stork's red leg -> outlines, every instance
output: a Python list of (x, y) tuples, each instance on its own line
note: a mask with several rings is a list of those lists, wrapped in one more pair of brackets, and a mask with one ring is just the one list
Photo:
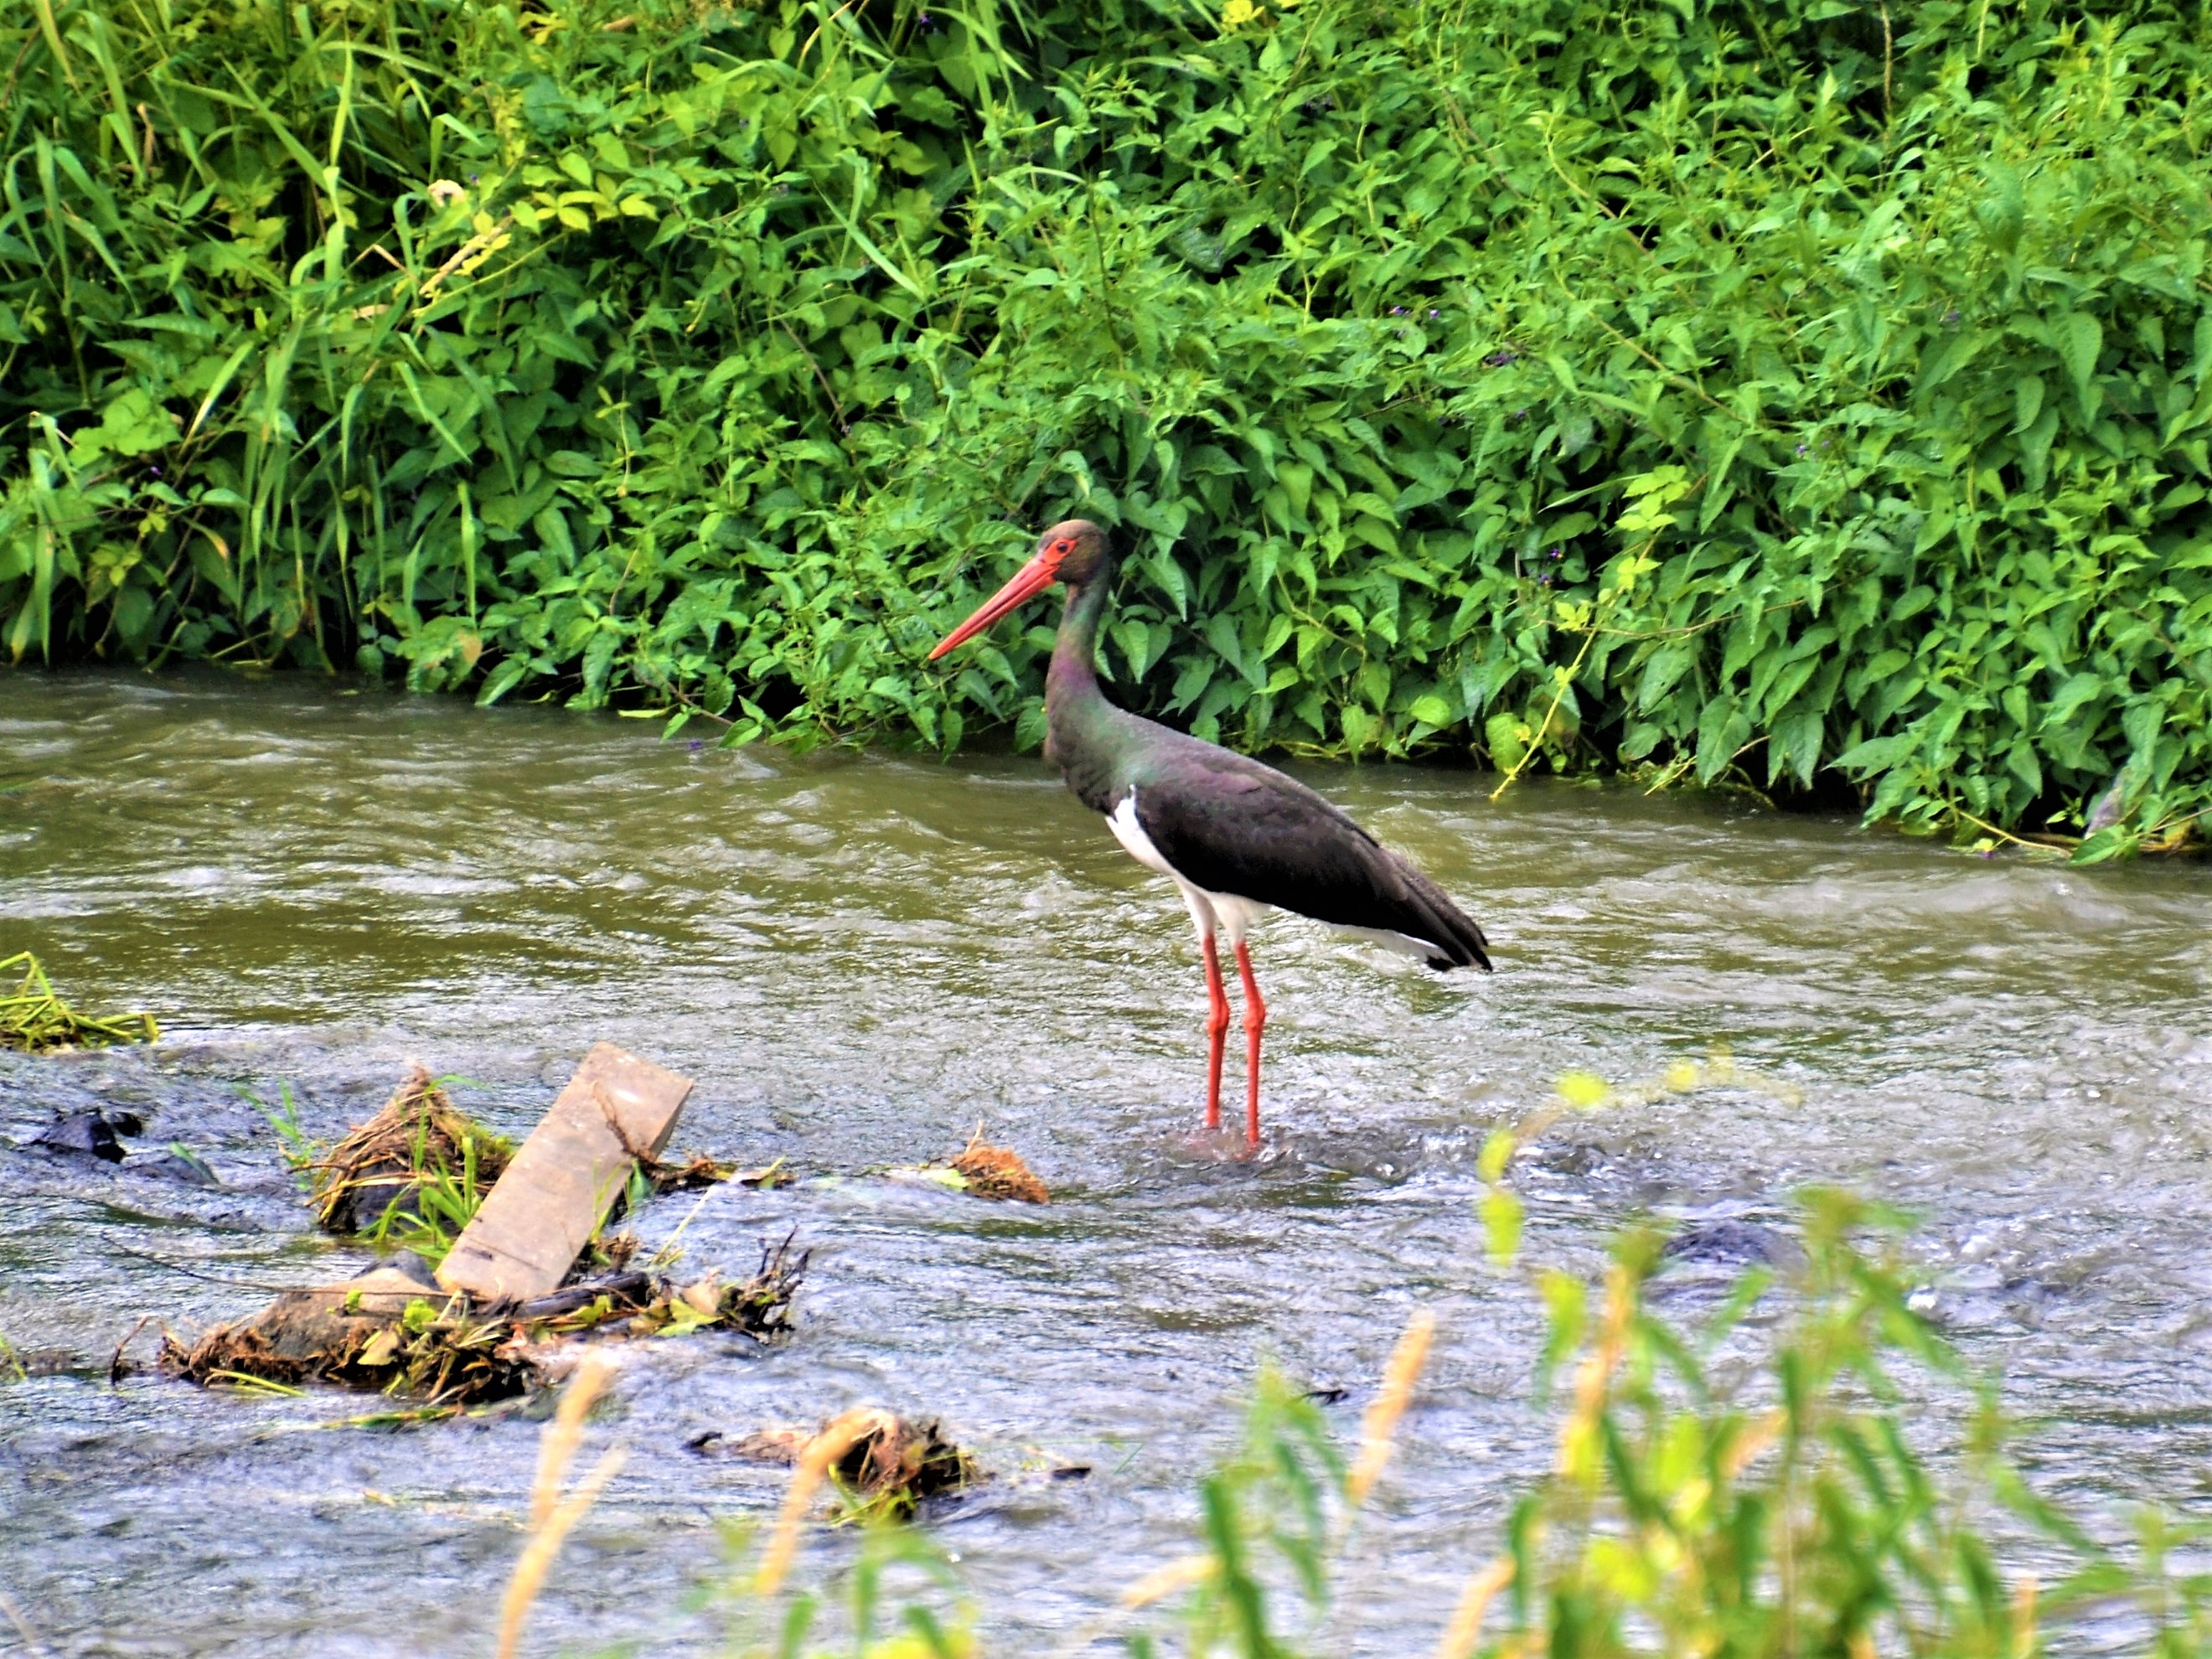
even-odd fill
[(1248, 1143), (1255, 1149), (1260, 1143), (1259, 1111), (1261, 1039), (1267, 1012), (1256, 983), (1247, 945), (1240, 940), (1234, 947), (1244, 996), (1243, 1025), (1247, 1035), (1248, 1076), (1247, 1121)]
[(1226, 1032), (1231, 1019), (1230, 1006), (1218, 960), (1217, 948), (1213, 935), (1209, 933), (1200, 937), (1210, 1006), (1206, 1026), (1209, 1044), (1206, 1128), (1218, 1131), (1220, 1122), (1220, 1091)]

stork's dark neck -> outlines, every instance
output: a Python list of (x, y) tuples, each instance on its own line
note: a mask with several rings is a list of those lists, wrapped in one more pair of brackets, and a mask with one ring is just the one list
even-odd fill
[(1047, 677), (1048, 707), (1087, 699), (1103, 699), (1095, 669), (1097, 634), (1109, 596), (1113, 570), (1110, 562), (1103, 565), (1087, 582), (1069, 587)]
[(1125, 782), (1127, 717), (1109, 702), (1099, 685), (1095, 667), (1097, 632), (1109, 599), (1114, 568), (1109, 558), (1084, 582), (1069, 588), (1046, 680), (1046, 757), (1061, 768), (1073, 791), (1096, 811), (1109, 811)]

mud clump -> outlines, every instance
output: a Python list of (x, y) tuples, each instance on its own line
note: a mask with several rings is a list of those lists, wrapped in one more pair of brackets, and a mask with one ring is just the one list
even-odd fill
[(1049, 1202), (1049, 1191), (1015, 1152), (982, 1142), (980, 1130), (949, 1166), (963, 1178), (969, 1190), (981, 1197), (1044, 1205)]
[(476, 1316), (463, 1299), (446, 1296), (419, 1258), (403, 1265), (383, 1265), (342, 1285), (284, 1293), (258, 1316), (213, 1329), (187, 1346), (165, 1334), (159, 1362), (164, 1373), (203, 1384), (266, 1382), (290, 1385), (313, 1379), (406, 1396), (432, 1408), (480, 1403), (526, 1393), (536, 1378), (529, 1355), (515, 1347), (514, 1322)]
[(853, 1515), (908, 1516), (925, 1499), (974, 1486), (983, 1477), (975, 1462), (944, 1435), (937, 1419), (918, 1423), (881, 1407), (858, 1407), (832, 1419), (814, 1432), (787, 1427), (763, 1429), (730, 1441), (716, 1432), (690, 1441), (690, 1449), (703, 1455), (726, 1455), (756, 1462), (799, 1468), (820, 1457)]
[(909, 1513), (924, 1499), (970, 1485), (976, 1476), (971, 1460), (942, 1434), (937, 1419), (917, 1425), (889, 1411), (875, 1409), (867, 1412), (868, 1421), (859, 1426), (851, 1444), (830, 1467), (843, 1492), (871, 1509), (901, 1515)]

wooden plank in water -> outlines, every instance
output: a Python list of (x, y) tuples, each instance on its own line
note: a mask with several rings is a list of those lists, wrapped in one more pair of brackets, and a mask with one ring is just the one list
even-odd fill
[(607, 1042), (595, 1045), (492, 1189), (438, 1269), (438, 1283), (481, 1304), (543, 1297), (558, 1287), (625, 1187), (636, 1156), (657, 1156), (665, 1146), (694, 1082)]

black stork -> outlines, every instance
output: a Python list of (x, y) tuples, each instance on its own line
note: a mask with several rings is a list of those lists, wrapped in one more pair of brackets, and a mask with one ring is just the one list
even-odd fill
[(1260, 1060), (1266, 1013), (1245, 939), (1251, 923), (1272, 908), (1289, 910), (1409, 954), (1437, 970), (1490, 966), (1483, 933), (1431, 879), (1385, 848), (1325, 797), (1267, 765), (1115, 708), (1103, 695), (1095, 672), (1095, 643), (1115, 567), (1105, 532), (1091, 520), (1070, 520), (1045, 531), (1032, 557), (993, 597), (933, 649), (934, 661), (1057, 582), (1068, 591), (1047, 678), (1045, 757), (1060, 767), (1073, 793), (1097, 812), (1136, 861), (1176, 883), (1198, 933), (1209, 998), (1206, 1129), (1218, 1131), (1224, 1048), (1231, 1012), (1217, 954), (1216, 933), (1228, 936), (1243, 989), (1247, 1057), (1246, 1142), (1259, 1146)]

